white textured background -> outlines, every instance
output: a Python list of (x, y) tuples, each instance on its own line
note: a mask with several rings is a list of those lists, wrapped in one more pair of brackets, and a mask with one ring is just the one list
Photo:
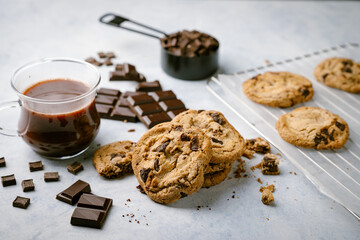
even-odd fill
[[(360, 223), (341, 206), (320, 193), (290, 162), (283, 158), (280, 164), (281, 176), (262, 176), (258, 170), (252, 172), (249, 168), (260, 161), (260, 157), (250, 160), (246, 160), (249, 178), (231, 179), (209, 189), (202, 189), (193, 195), (167, 206), (154, 203), (135, 188), (138, 184), (134, 175), (114, 180), (106, 180), (98, 176), (91, 163), (92, 149), (77, 159), (84, 164), (85, 170), (76, 176), (67, 172), (66, 166), (74, 160), (60, 162), (43, 159), (31, 151), (20, 139), (0, 136), (0, 156), (6, 156), (7, 168), (0, 168), (0, 176), (15, 173), (18, 185), (5, 188), (0, 187), (0, 239), (111, 239), (356, 239), (360, 238)], [(172, 89), (188, 108), (203, 109), (215, 109), (223, 112), (245, 138), (258, 136), (238, 119), (206, 89), (206, 81), (189, 82), (168, 77), (160, 68), (160, 47), (156, 40), (101, 24), (97, 20), (105, 12), (113, 12), (153, 26), (170, 33), (184, 29), (195, 29), (212, 34), (220, 41), (220, 72), (231, 73), (250, 67), (264, 64), (265, 60), (276, 61), (346, 42), (360, 42), (359, 24), (360, 20), (360, 2), (262, 1), (142, 1), (44, 1), (14, 1), (0, 0), (0, 101), (17, 98), (10, 88), (9, 81), (14, 71), (25, 63), (45, 57), (70, 57), (82, 59), (96, 55), (97, 51), (114, 51), (118, 57), (115, 62), (132, 62), (150, 81), (159, 79), (164, 89)], [(114, 199), (114, 204), (102, 230), (70, 226), (70, 218), (74, 207), (55, 200), (55, 195), (77, 180), (81, 179), (90, 183), (93, 193)], [(147, 130), (143, 125), (104, 120), (94, 146), (125, 139), (136, 141)], [(265, 206), (260, 202), (259, 184), (254, 177), (260, 177), (266, 182), (275, 184), (275, 205)], [(108, 82), (108, 73), (112, 67), (101, 67), (102, 80), (101, 85), (131, 91), (137, 84), (129, 82)], [(12, 208), (12, 202), (17, 195), (31, 197), (31, 204), (27, 210)], [(22, 193), (21, 180), (33, 177), (36, 188), (36, 192)], [(60, 182), (46, 183), (42, 180), (45, 171), (60, 171)], [(45, 167), (43, 171), (30, 173), (28, 169), (28, 162), (42, 160)], [(1, 122), (15, 122), (2, 111), (0, 115)], [(127, 130), (135, 127), (136, 132), (130, 134)], [(125, 214), (135, 214), (133, 219)], [(288, 171), (298, 172), (296, 176)], [(134, 222), (135, 217), (141, 224)]]

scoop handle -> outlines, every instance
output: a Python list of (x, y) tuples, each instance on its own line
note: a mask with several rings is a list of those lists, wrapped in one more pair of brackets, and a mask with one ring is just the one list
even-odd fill
[(99, 21), (105, 24), (106, 24), (124, 29), (130, 31), (144, 35), (158, 39), (161, 39), (161, 37), (152, 34), (137, 30), (136, 29), (122, 26), (123, 22), (129, 22), (133, 24), (152, 31), (158, 33), (159, 33), (165, 36), (169, 35), (162, 31), (135, 21), (134, 21), (122, 16), (116, 15), (112, 13), (107, 13), (100, 17)]

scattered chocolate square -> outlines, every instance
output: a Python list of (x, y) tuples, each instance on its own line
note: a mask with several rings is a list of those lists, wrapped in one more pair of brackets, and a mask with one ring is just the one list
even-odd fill
[(30, 172), (38, 171), (43, 170), (43, 166), (42, 161), (39, 161), (35, 162), (29, 162), (29, 166)]
[(13, 202), (13, 207), (15, 207), (25, 209), (29, 206), (30, 202), (30, 198), (28, 198), (17, 196), (15, 200)]
[(146, 81), (146, 78), (140, 73), (138, 73), (135, 66), (128, 63), (123, 63), (125, 64), (116, 64), (115, 66), (115, 70), (114, 72), (110, 72), (110, 81), (119, 81), (126, 80), (133, 81), (142, 82)]
[(112, 58), (116, 58), (116, 55), (112, 52), (108, 52), (104, 55), (106, 55), (106, 58), (111, 59)]
[(90, 185), (87, 183), (81, 180), (79, 180), (73, 184), (69, 187), (58, 194), (57, 193), (56, 199), (57, 199), (66, 203), (73, 205), (79, 200), (80, 196), (84, 193), (90, 193), (91, 191)]
[(33, 179), (26, 179), (28, 180), (23, 180), (21, 184), (23, 189), (23, 192), (34, 191), (35, 189), (34, 182), (33, 184)]
[(75, 175), (79, 172), (83, 170), (84, 168), (82, 164), (76, 161), (71, 164), (72, 165), (67, 166), (67, 170), (71, 173)]
[(76, 208), (75, 208), (71, 218), (71, 224), (76, 226), (80, 226), (96, 228), (100, 229), (103, 225), (109, 211), (112, 205), (112, 199), (98, 196), (90, 194), (85, 193), (81, 195), (79, 200)]
[(279, 161), (277, 157), (274, 154), (266, 153), (262, 161), (262, 167), (261, 172), (265, 175), (276, 175), (280, 174), (280, 172), (278, 168)]
[(2, 176), (1, 178), (3, 187), (11, 186), (12, 185), (16, 185), (16, 180), (14, 174), (10, 174), (12, 175)]
[(105, 53), (101, 51), (102, 52), (98, 52), (99, 59), (100, 58), (106, 58), (106, 54)]
[(47, 182), (52, 182), (59, 181), (59, 173), (57, 172), (45, 172), (44, 175), (44, 181)]
[(0, 157), (0, 167), (6, 167), (6, 164), (5, 157)]
[(96, 66), (102, 66), (103, 63), (102, 63), (98, 61), (94, 58), (92, 57), (88, 57), (90, 58), (85, 59), (85, 61)]

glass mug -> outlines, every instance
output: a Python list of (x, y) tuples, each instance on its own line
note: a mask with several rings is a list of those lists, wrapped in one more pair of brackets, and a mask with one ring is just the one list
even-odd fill
[(73, 157), (85, 151), (96, 136), (100, 125), (100, 118), (95, 105), (96, 89), (100, 82), (101, 77), (97, 69), (92, 65), (86, 62), (73, 59), (54, 59), (46, 58), (23, 66), (16, 71), (11, 80), (11, 85), (19, 97), (19, 101), (13, 101), (0, 103), (0, 110), (15, 107), (20, 107), (20, 116), (17, 130), (8, 130), (4, 129), (0, 125), (0, 133), (4, 135), (13, 136), (21, 136), (24, 141), (37, 153), (47, 158), (60, 159), (64, 159)]

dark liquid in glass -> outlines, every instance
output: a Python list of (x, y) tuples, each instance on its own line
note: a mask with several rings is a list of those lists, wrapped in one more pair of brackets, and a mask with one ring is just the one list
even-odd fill
[[(74, 155), (87, 148), (97, 134), (100, 123), (100, 117), (96, 110), (95, 104), (94, 100), (77, 108), (79, 101), (71, 101), (66, 103), (50, 104), (31, 102), (31, 106), (23, 106), (19, 123), (19, 130), (24, 140), (28, 144), (37, 152), (42, 155), (50, 157), (61, 157)], [(81, 82), (67, 79), (57, 79), (39, 82), (24, 91), (24, 95), (37, 99), (50, 100), (65, 100), (79, 96), (89, 91), (89, 87)]]

